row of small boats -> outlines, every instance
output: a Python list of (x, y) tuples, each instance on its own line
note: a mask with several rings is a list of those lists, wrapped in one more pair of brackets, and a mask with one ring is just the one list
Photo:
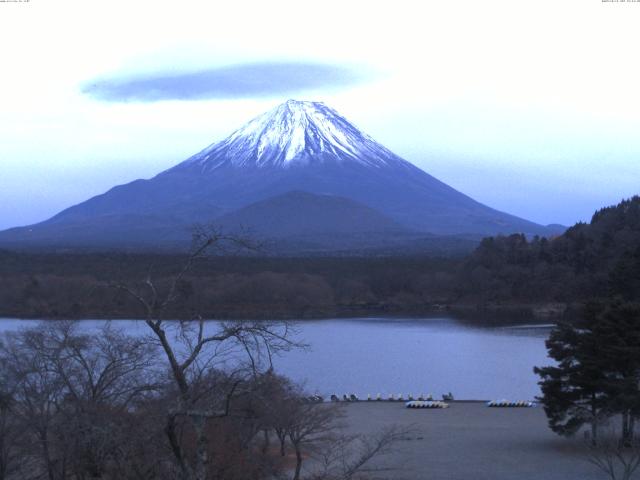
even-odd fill
[[(366, 401), (390, 401), (395, 402), (418, 401), (434, 401), (432, 394), (425, 395), (423, 394), (417, 397), (410, 395), (404, 398), (403, 394), (391, 394), (386, 397), (384, 397), (379, 393), (374, 397), (367, 395)], [(340, 397), (334, 394), (330, 398), (332, 402), (354, 402), (363, 401), (356, 394), (345, 394)], [(453, 396), (450, 394), (446, 394), (442, 396), (444, 400), (453, 400)]]
[[(530, 408), (535, 407), (535, 403), (528, 401), (518, 401), (498, 400), (486, 402), (488, 407), (503, 408)], [(405, 404), (407, 408), (413, 408), (417, 409), (424, 408), (448, 408), (449, 406), (447, 403), (439, 401), (409, 401)]]
[(302, 398), (302, 403), (323, 403), (325, 398), (321, 396), (316, 394), (311, 396), (305, 397)]
[(440, 401), (421, 401), (409, 401), (405, 403), (406, 408), (417, 409), (442, 409), (450, 407), (447, 403)]
[[(453, 394), (443, 394), (443, 401), (436, 401), (431, 394), (427, 395), (421, 395), (415, 398), (409, 394), (406, 398), (401, 394), (391, 394), (384, 398), (378, 393), (375, 397), (367, 395), (366, 401), (374, 401), (405, 402), (406, 408), (446, 408), (449, 406), (445, 401), (453, 401)], [(486, 403), (487, 407), (502, 408), (529, 408), (537, 406), (534, 402), (521, 400), (515, 401), (503, 399), (501, 400), (493, 400)], [(330, 397), (331, 402), (357, 402), (364, 401), (356, 395), (352, 394), (344, 394), (340, 397), (334, 394)], [(324, 397), (317, 395), (309, 396), (304, 400), (309, 403), (320, 403), (324, 402)]]
[(511, 401), (503, 399), (504, 400), (496, 400), (487, 402), (487, 407), (504, 408), (530, 408), (535, 407), (535, 403), (530, 401)]

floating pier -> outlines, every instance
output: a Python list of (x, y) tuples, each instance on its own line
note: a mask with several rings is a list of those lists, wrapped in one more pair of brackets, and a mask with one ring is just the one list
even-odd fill
[(405, 403), (406, 408), (417, 409), (441, 409), (448, 408), (450, 404), (440, 401), (409, 401)]
[(496, 400), (487, 402), (487, 407), (500, 408), (530, 408), (535, 407), (535, 403), (530, 401), (511, 401), (502, 399), (504, 400)]
[[(343, 394), (334, 394), (329, 397), (331, 402), (351, 403), (358, 402), (402, 402), (409, 408), (447, 408), (450, 403), (485, 403), (488, 407), (501, 408), (531, 408), (536, 406), (536, 403), (532, 401), (520, 400), (515, 401), (503, 399), (499, 400), (454, 400), (452, 393), (442, 395), (442, 400), (435, 400), (432, 394), (421, 394), (417, 396), (410, 394), (405, 394), (401, 393), (384, 395), (380, 393), (374, 395), (368, 394), (362, 398), (353, 393), (347, 393)], [(307, 401), (320, 403), (324, 401), (323, 397), (317, 395), (309, 397)]]

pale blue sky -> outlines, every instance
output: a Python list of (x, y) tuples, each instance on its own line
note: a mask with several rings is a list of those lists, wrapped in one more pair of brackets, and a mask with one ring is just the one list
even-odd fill
[(640, 192), (640, 68), (636, 60), (640, 34), (640, 3), (604, 3), (599, 0), (476, 1), (366, 2), (235, 1), (232, 5), (202, 1), (115, 1), (58, 0), (54, 2), (0, 3), (0, 40), (2, 44), (0, 91), (0, 228), (37, 222), (120, 183), (153, 176), (230, 133), (250, 119), (289, 98), (324, 101), (384, 145), (450, 185), (488, 205), (545, 224), (588, 220), (594, 210)]

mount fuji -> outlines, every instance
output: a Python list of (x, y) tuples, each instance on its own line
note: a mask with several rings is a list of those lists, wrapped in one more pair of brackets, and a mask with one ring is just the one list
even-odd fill
[(190, 239), (189, 229), (196, 223), (214, 224), (228, 231), (243, 228), (258, 236), (295, 250), (299, 244), (314, 250), (354, 249), (370, 247), (414, 245), (422, 239), (457, 236), (478, 238), (487, 235), (517, 233), (548, 235), (557, 231), (486, 206), (448, 186), (382, 146), (323, 103), (290, 100), (254, 119), (222, 141), (211, 145), (186, 160), (148, 180), (138, 180), (119, 186), (70, 208), (39, 224), (0, 231), (0, 245), (15, 248), (53, 247), (118, 248), (182, 248)]

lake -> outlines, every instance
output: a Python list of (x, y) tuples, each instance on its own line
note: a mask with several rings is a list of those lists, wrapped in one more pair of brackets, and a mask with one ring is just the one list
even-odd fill
[[(362, 398), (380, 393), (386, 398), (390, 394), (417, 395), (430, 393), (437, 397), (451, 391), (457, 399), (532, 399), (540, 393), (532, 367), (551, 364), (544, 345), (551, 326), (530, 325), (502, 326), (477, 326), (451, 318), (385, 319), (352, 319), (306, 320), (298, 324), (298, 338), (311, 346), (308, 350), (291, 351), (273, 361), (279, 372), (305, 384), (308, 391), (324, 395), (354, 393)], [(0, 319), (0, 331), (10, 331), (35, 322), (30, 320)], [(120, 320), (113, 322), (133, 333), (144, 333), (146, 327), (139, 321)], [(103, 321), (85, 320), (87, 328), (95, 328)]]

